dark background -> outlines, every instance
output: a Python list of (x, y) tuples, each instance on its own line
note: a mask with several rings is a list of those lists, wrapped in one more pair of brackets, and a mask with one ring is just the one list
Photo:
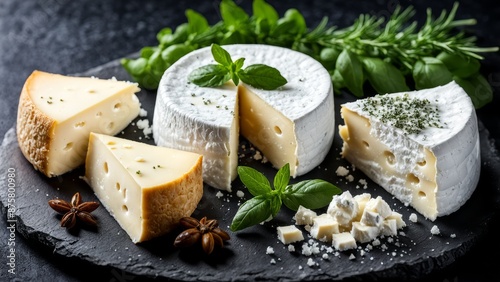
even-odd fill
[[(219, 20), (218, 7), (219, 1), (130, 1), (110, 0), (106, 1), (90, 0), (83, 1), (65, 0), (0, 0), (0, 138), (15, 124), (19, 94), (25, 80), (34, 69), (63, 74), (77, 73), (128, 55), (147, 45), (157, 45), (156, 34), (162, 27), (168, 26), (173, 28), (186, 21), (184, 12), (188, 7), (200, 12), (213, 24)], [(33, 280), (70, 281), (137, 281), (141, 279), (123, 272), (93, 266), (74, 258), (61, 258), (38, 242), (26, 241), (19, 233), (16, 239), (17, 276), (7, 275), (5, 264), (0, 265), (1, 281), (13, 279), (19, 281)], [(451, 9), (453, 1), (371, 1), (312, 1), (267, 0), (278, 10), (281, 17), (288, 8), (296, 7), (306, 16), (308, 27), (314, 27), (324, 15), (340, 27), (349, 26), (360, 13), (369, 13), (377, 15), (389, 15), (397, 4), (406, 7), (413, 4), (417, 11), (417, 18), (424, 19), (426, 7), (432, 7), (435, 15), (443, 9)], [(493, 231), (500, 222), (498, 214), (494, 221), (488, 223), (488, 228), (465, 256), (457, 258), (455, 263), (426, 277), (422, 277), (422, 281), (492, 281), (488, 278), (497, 277), (500, 264), (500, 242)], [(467, 31), (478, 37), (478, 46), (500, 46), (500, 5), (492, 1), (460, 1), (457, 18), (477, 18), (477, 25), (469, 27)], [(494, 54), (486, 54), (481, 70), (494, 89), (494, 102), (477, 112), (481, 120), (489, 130), (498, 151), (500, 140), (500, 119), (498, 114), (500, 85), (500, 57), (498, 52)], [(4, 227), (6, 218), (2, 215), (0, 231), (1, 255), (6, 254), (6, 240), (9, 231)], [(235, 1), (244, 8), (251, 13), (251, 1)]]

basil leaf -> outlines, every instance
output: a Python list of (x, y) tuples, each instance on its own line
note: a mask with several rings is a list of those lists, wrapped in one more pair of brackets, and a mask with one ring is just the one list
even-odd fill
[(445, 52), (441, 52), (437, 57), (448, 69), (453, 75), (462, 78), (466, 78), (474, 75), (479, 72), (480, 66), (480, 62), (476, 59), (468, 57), (467, 59), (462, 56), (458, 54), (452, 54)]
[(449, 83), (452, 79), (452, 75), (445, 65), (439, 60), (435, 58), (430, 57), (426, 57), (421, 60), (417, 61), (413, 69), (413, 76), (415, 83), (415, 87), (418, 89), (423, 89), (436, 87), (442, 85)]
[(161, 52), (161, 55), (164, 61), (168, 63), (170, 65), (174, 63), (179, 59), (195, 49), (190, 46), (189, 46), (182, 44), (176, 44), (168, 47)]
[(408, 91), (409, 87), (407, 86), (405, 77), (401, 71), (393, 65), (379, 58), (366, 57), (362, 59), (363, 66), (366, 72), (368, 80), (375, 90), (380, 94), (393, 93), (397, 92)]
[(229, 53), (224, 49), (217, 44), (212, 44), (211, 48), (211, 52), (215, 61), (222, 65), (226, 67), (230, 67), (233, 63), (233, 62)]
[(206, 65), (196, 69), (191, 72), (188, 77), (189, 81), (199, 86), (206, 87), (213, 87), (222, 85), (230, 79), (230, 75), (229, 71), (225, 67), (221, 65), (212, 64), (210, 65)]
[(285, 189), (289, 182), (290, 176), (290, 172), (289, 163), (287, 163), (279, 169), (274, 178), (274, 189), (280, 192), (280, 193)]
[(246, 68), (239, 71), (238, 74), (239, 78), (245, 83), (250, 85), (258, 89), (271, 90), (275, 89), (287, 83), (287, 80), (282, 76), (278, 70), (272, 67), (266, 65), (260, 64), (255, 64), (249, 66)]
[(363, 90), (363, 86), (364, 80), (362, 63), (359, 60), (357, 55), (351, 52), (346, 49), (344, 49), (340, 54), (336, 62), (336, 68), (339, 72), (343, 79), (346, 86), (355, 96), (360, 97), (364, 96)]
[(274, 7), (267, 3), (263, 0), (254, 0), (252, 5), (253, 9), (253, 16), (260, 20), (267, 20), (268, 24), (273, 25), (278, 21), (279, 17), (278, 13), (277, 12), (274, 8)]
[[(288, 9), (285, 13), (283, 18), (281, 18), (285, 21), (289, 21), (293, 23), (293, 28), (289, 30), (288, 29), (288, 33), (297, 34), (302, 34), (307, 31), (307, 28), (305, 20), (303, 16), (297, 9), (293, 8), (292, 9)], [(281, 19), (277, 21), (279, 22)]]
[(229, 27), (230, 26), (237, 26), (242, 22), (246, 22), (249, 18), (249, 17), (245, 10), (238, 6), (232, 1), (228, 0), (225, 0), (221, 1), (220, 6), (221, 17), (225, 25)]
[(334, 90), (334, 92), (336, 95), (340, 95), (341, 93), (341, 89), (345, 87), (346, 87), (344, 81), (343, 77), (337, 69), (336, 68), (333, 72), (329, 72), (331, 73), (331, 77)]
[(188, 21), (188, 32), (191, 34), (195, 34), (195, 33), (199, 34), (209, 29), (209, 25), (208, 22), (205, 17), (201, 14), (191, 9), (187, 9), (185, 13), (186, 17)]
[(159, 83), (159, 78), (151, 74), (148, 70), (148, 62), (147, 58), (127, 59), (121, 59), (121, 64), (127, 71), (135, 81), (139, 81), (141, 83), (141, 87), (145, 89), (153, 90), (157, 88)]
[(237, 171), (240, 179), (242, 183), (246, 186), (250, 193), (254, 196), (264, 195), (272, 192), (272, 190), (269, 182), (265, 175), (254, 169), (250, 167), (244, 166), (238, 166)]
[(189, 33), (189, 28), (188, 23), (184, 23), (177, 26), (177, 27), (173, 33), (170, 29), (165, 29), (160, 31), (157, 35), (157, 37), (160, 43), (160, 46), (167, 46), (175, 44), (184, 43), (187, 41)]
[(241, 58), (237, 59), (234, 63), (235, 67), (235, 72), (239, 71), (243, 66), (245, 59), (246, 58)]
[(334, 185), (326, 181), (318, 179), (311, 180), (306, 180), (292, 185), (288, 185), (282, 195), (282, 200), (285, 205), (292, 210), (296, 211), (300, 205), (310, 209), (318, 209), (326, 206), (331, 202), (333, 195), (341, 193), (340, 189)]
[(320, 53), (319, 60), (323, 65), (326, 69), (331, 70), (335, 69), (336, 62), (338, 57), (340, 53), (337, 49), (333, 48), (323, 48)]
[(278, 214), (280, 210), (282, 205), (282, 201), (279, 193), (273, 193), (269, 199), (271, 214), (272, 217), (274, 218)]
[(463, 78), (456, 76), (452, 78), (467, 92), (470, 97), (474, 105), (475, 109), (479, 109), (493, 100), (493, 90), (491, 86), (482, 74), (477, 73), (477, 74), (472, 76), (468, 78)]
[(263, 222), (268, 219), (272, 216), (271, 209), (270, 200), (266, 198), (266, 195), (259, 195), (244, 202), (239, 208), (237, 212), (232, 221), (230, 228), (232, 231), (236, 231), (241, 230), (256, 224)]

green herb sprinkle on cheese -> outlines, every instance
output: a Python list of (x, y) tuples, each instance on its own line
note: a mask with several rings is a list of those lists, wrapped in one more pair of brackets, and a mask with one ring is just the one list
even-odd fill
[(423, 129), (433, 127), (438, 128), (442, 128), (439, 113), (439, 109), (427, 99), (410, 98), (408, 94), (401, 96), (393, 96), (377, 95), (373, 97), (362, 100), (362, 110), (372, 116), (378, 118), (381, 122), (390, 124), (402, 130), (408, 134), (419, 134)]

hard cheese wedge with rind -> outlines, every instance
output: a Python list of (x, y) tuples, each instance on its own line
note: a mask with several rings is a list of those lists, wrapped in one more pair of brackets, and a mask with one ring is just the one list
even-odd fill
[(39, 71), (34, 71), (27, 79), (20, 95), (17, 120), (17, 135), (20, 148), (26, 158), (38, 170), (49, 177), (61, 175), (83, 164), (87, 148), (90, 131), (114, 135), (124, 129), (140, 112), (140, 103), (135, 94), (139, 89), (136, 83), (125, 82), (112, 79), (101, 79), (86, 77), (73, 77)]
[(101, 202), (120, 225), (128, 234), (134, 243), (145, 241), (166, 234), (178, 225), (179, 220), (183, 217), (190, 216), (197, 206), (203, 194), (202, 163), (202, 155), (147, 144), (106, 135), (91, 133), (86, 161), (86, 169), (85, 178)]

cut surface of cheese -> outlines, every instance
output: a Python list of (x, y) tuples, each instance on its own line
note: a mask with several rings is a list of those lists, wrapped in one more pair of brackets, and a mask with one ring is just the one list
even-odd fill
[(134, 243), (142, 242), (166, 234), (178, 225), (180, 218), (190, 216), (197, 206), (203, 194), (202, 161), (203, 156), (195, 153), (156, 146), (107, 135), (91, 133), (89, 139), (89, 148), (87, 154), (85, 166), (85, 179), (105, 207), (127, 233)]
[[(341, 114), (346, 125), (339, 126), (339, 133), (343, 140), (342, 156), (362, 171), (369, 177), (406, 205), (410, 205), (427, 218), (434, 221), (438, 216), (448, 215), (461, 207), (471, 196), (478, 182), (480, 173), (480, 149), (478, 128), (475, 110), (469, 97), (461, 87), (454, 82), (434, 88), (409, 92), (380, 95), (341, 105)], [(419, 116), (417, 120), (412, 120), (411, 116)], [(427, 122), (430, 126), (419, 126)]]
[(305, 174), (321, 163), (330, 149), (333, 141), (335, 125), (333, 90), (330, 76), (324, 67), (311, 57), (289, 49), (266, 45), (250, 44), (240, 45), (223, 45), (234, 60), (245, 57), (245, 67), (254, 64), (265, 64), (275, 68), (287, 79), (288, 83), (276, 90), (261, 90), (242, 83), (236, 87), (231, 81), (220, 87), (200, 87), (188, 81), (189, 73), (202, 66), (215, 63), (209, 47), (194, 51), (181, 58), (164, 73), (159, 85), (153, 120), (153, 136), (157, 145), (195, 152), (204, 155), (204, 178), (206, 183), (216, 188), (231, 191), (231, 183), (237, 176), (239, 133), (261, 151), (274, 167), (279, 168), (289, 162), (292, 177)]
[(83, 163), (85, 156), (90, 132), (97, 132), (112, 135), (116, 134), (122, 130), (140, 113), (140, 103), (135, 93), (140, 90), (136, 83), (86, 77), (73, 77), (39, 71), (34, 71), (27, 79), (21, 93), (18, 107), (17, 128), (18, 143), (24, 155), (35, 168), (49, 177), (60, 175), (77, 167)]

